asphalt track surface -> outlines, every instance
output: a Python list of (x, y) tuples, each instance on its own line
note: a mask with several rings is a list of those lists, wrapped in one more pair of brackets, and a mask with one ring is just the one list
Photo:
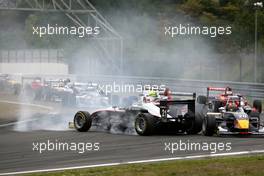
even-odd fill
[[(123, 134), (113, 134), (105, 132), (92, 131), (83, 133), (78, 132), (74, 130), (68, 129), (56, 131), (54, 130), (40, 130), (36, 129), (25, 131), (15, 131), (13, 124), (6, 126), (0, 126), (0, 173), (27, 171), (45, 169), (49, 169), (79, 166), (133, 161), (154, 159), (178, 157), (210, 154), (210, 151), (195, 150), (175, 151), (173, 152), (165, 149), (165, 143), (179, 143), (181, 141), (187, 143), (206, 143), (210, 144), (215, 143), (231, 143), (232, 150), (228, 151), (217, 151), (217, 153), (235, 152), (246, 151), (264, 150), (264, 137), (240, 137), (236, 136), (214, 137), (207, 137), (200, 135), (158, 135), (146, 137), (142, 136)], [(78, 153), (78, 151), (43, 151), (41, 154), (39, 151), (33, 150), (33, 143), (42, 142), (47, 143), (48, 140), (52, 142), (65, 142), (69, 144), (73, 142), (76, 143), (99, 143), (100, 149), (99, 151), (86, 151), (83, 153)]]

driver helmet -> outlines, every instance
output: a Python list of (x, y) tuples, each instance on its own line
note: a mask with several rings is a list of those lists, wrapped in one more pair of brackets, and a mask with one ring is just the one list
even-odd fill
[(231, 102), (227, 103), (227, 110), (230, 111), (235, 111), (239, 108), (238, 107), (235, 102)]
[(170, 89), (169, 88), (165, 88), (164, 94), (165, 98), (166, 96), (168, 100), (171, 100), (172, 98), (172, 93)]
[(230, 87), (226, 87), (225, 91), (225, 95), (233, 95), (232, 89)]
[(171, 96), (172, 93), (170, 89), (169, 88), (165, 88), (164, 95), (165, 96)]
[(65, 85), (63, 81), (60, 81), (58, 86), (60, 87), (64, 87)]
[(150, 92), (149, 90), (148, 97), (150, 102), (155, 101), (158, 97), (158, 93), (156, 91), (152, 90)]

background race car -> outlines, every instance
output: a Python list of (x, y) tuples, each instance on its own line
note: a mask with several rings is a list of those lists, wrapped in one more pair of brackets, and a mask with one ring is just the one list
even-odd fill
[[(262, 111), (262, 104), (260, 100), (255, 100), (253, 103), (253, 107), (250, 106), (247, 101), (246, 98), (238, 94), (234, 95), (230, 88), (217, 88), (207, 87), (207, 96), (198, 96), (197, 101), (202, 107), (199, 114), (203, 119), (203, 128), (202, 130), (204, 135), (211, 136), (215, 134), (264, 134), (263, 124), (260, 119), (260, 115)], [(223, 91), (225, 92), (219, 95), (210, 96), (210, 91)]]
[(77, 82), (73, 84), (73, 88), (76, 96), (76, 106), (79, 107), (86, 107), (95, 108), (109, 107), (109, 96), (104, 93), (101, 89), (99, 89), (97, 84), (95, 83), (80, 83)]
[(12, 76), (8, 74), (0, 74), (0, 90), (6, 92), (16, 95), (19, 95), (21, 92), (21, 85), (16, 79), (12, 78)]

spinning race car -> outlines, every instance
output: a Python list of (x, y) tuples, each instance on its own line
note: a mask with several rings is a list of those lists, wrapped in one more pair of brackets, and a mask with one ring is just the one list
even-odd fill
[[(207, 96), (198, 96), (197, 100), (199, 104), (203, 105), (200, 115), (202, 116), (203, 120), (202, 131), (204, 135), (211, 136), (215, 134), (221, 135), (222, 134), (259, 134), (264, 135), (264, 127), (262, 121), (261, 123), (260, 115), (262, 111), (262, 102), (259, 100), (254, 100), (253, 107), (249, 106), (247, 100), (242, 96), (238, 94), (234, 95), (231, 88), (227, 87), (228, 88), (217, 88), (207, 87)], [(223, 93), (219, 95), (214, 96), (210, 96), (211, 91), (222, 91)]]
[(131, 106), (126, 108), (122, 108), (114, 107), (105, 109), (97, 110), (91, 114), (85, 111), (80, 111), (75, 114), (73, 123), (76, 130), (83, 132), (88, 131), (92, 125), (102, 124), (99, 119), (103, 119), (104, 122), (113, 117), (118, 117), (118, 121), (120, 125), (119, 128), (127, 128), (122, 125), (122, 121), (133, 120), (134, 127), (137, 134), (142, 135), (151, 135), (158, 132), (172, 130), (172, 132), (179, 133), (195, 134), (201, 131), (202, 125), (202, 119), (195, 116), (195, 105), (196, 93), (184, 93), (170, 92), (168, 89), (164, 92), (158, 91), (148, 90), (144, 92), (140, 95), (140, 100), (136, 103)]
[(109, 105), (109, 97), (103, 91), (99, 89), (97, 84), (93, 83), (86, 83), (75, 82), (72, 86), (76, 95), (76, 106), (81, 108), (86, 107), (101, 107), (105, 107)]

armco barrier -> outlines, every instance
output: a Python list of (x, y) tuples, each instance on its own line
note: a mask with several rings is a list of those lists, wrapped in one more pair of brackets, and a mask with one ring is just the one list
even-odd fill
[(112, 84), (113, 82), (125, 84), (134, 84), (152, 85), (163, 84), (172, 89), (176, 91), (195, 92), (199, 95), (200, 94), (205, 94), (206, 92), (206, 87), (210, 86), (217, 87), (224, 87), (228, 86), (233, 88), (233, 90), (242, 94), (253, 98), (257, 98), (261, 99), (264, 98), (264, 84), (262, 83), (239, 82), (222, 81), (204, 80), (199, 80), (177, 79), (170, 78), (154, 77), (144, 77), (122, 76), (92, 76), (88, 77), (83, 75), (79, 76), (74, 75), (75, 79), (79, 81), (86, 81), (95, 82), (103, 84)]
[(199, 80), (177, 79), (172, 78), (154, 77), (146, 77), (124, 76), (108, 76), (102, 75), (98, 76), (76, 75), (23, 75), (23, 77), (29, 77), (38, 76), (44, 79), (65, 78), (69, 78), (73, 81), (88, 82), (94, 82), (100, 84), (113, 84), (113, 82), (120, 84), (130, 84), (137, 85), (135, 84), (148, 85), (160, 85), (162, 84), (176, 91), (192, 92), (196, 92), (198, 94), (206, 94), (206, 87), (210, 86), (217, 87), (224, 87), (228, 86), (233, 88), (233, 90), (242, 94), (246, 96), (251, 97), (257, 99), (264, 99), (264, 83), (239, 82), (223, 81), (203, 80)]

